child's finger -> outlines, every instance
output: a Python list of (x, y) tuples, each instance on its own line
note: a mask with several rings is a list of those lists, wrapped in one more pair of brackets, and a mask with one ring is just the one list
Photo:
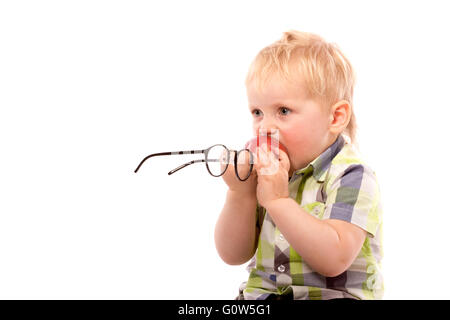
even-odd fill
[(267, 158), (268, 158), (266, 153), (265, 153), (263, 149), (258, 147), (255, 151), (256, 151), (256, 160), (254, 164), (254, 171), (255, 169), (258, 174), (261, 174), (261, 170), (264, 170), (265, 167), (267, 167)]
[(274, 152), (269, 151), (267, 152), (266, 153), (267, 157), (270, 164), (274, 164), (278, 162), (278, 158)]
[(263, 149), (265, 148), (257, 148), (258, 155), (260, 164), (260, 166), (266, 166), (268, 163), (268, 157), (267, 152)]
[(259, 170), (259, 169), (261, 165), (260, 156), (260, 154), (258, 146), (255, 150), (255, 153), (253, 155), (253, 160), (254, 164), (253, 162), (254, 168), (255, 170)]
[(279, 157), (281, 166), (287, 171), (289, 171), (290, 167), (290, 162), (288, 156), (284, 151), (280, 149), (279, 152)]

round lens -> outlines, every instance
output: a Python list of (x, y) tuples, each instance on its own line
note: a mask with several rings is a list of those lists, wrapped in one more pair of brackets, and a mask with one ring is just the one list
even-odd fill
[(228, 150), (225, 146), (221, 145), (215, 145), (209, 149), (206, 155), (206, 164), (207, 168), (211, 175), (218, 177), (222, 175), (225, 171), (229, 162), (229, 154)]
[(236, 173), (239, 179), (239, 180), (244, 181), (250, 176), (252, 168), (252, 156), (251, 152), (247, 149), (242, 149), (244, 150), (240, 150), (237, 154), (237, 160)]

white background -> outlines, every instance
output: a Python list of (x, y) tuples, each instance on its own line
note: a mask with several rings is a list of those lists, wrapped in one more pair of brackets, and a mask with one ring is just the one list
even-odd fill
[(250, 62), (260, 49), (281, 37), (282, 32), (291, 29), (314, 32), (339, 45), (354, 65), (358, 78), (355, 95), (355, 109), (359, 126), (360, 151), (379, 176), (384, 206), (384, 255), (385, 299), (449, 299), (449, 270), (448, 227), (450, 220), (448, 204), (448, 138), (450, 49), (448, 44), (450, 25), (444, 1), (313, 1), (2, 1), (0, 8), (0, 299), (231, 299), (236, 296), (239, 284), (248, 277), (244, 266), (229, 266), (222, 262), (215, 251), (213, 236), (214, 226), (225, 199), (226, 188), (222, 179), (209, 176), (203, 164), (193, 165), (171, 176), (166, 172), (195, 156), (176, 156), (153, 159), (136, 175), (132, 172), (143, 157), (154, 152), (201, 149), (217, 143), (240, 149), (251, 135), (251, 117), (247, 109), (244, 79)]

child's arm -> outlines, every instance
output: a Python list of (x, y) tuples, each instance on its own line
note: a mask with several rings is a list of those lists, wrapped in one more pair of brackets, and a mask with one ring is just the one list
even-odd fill
[(256, 225), (256, 212), (257, 202), (255, 193), (249, 193), (245, 195), (241, 192), (237, 192), (232, 190), (228, 190), (225, 204), (223, 209), (216, 224), (215, 231), (215, 243), (218, 252), (223, 261), (229, 264), (235, 265), (244, 263), (250, 259), (254, 254), (256, 249), (256, 241), (259, 231)]
[(366, 236), (366, 231), (353, 224), (344, 221), (331, 219), (321, 220), (313, 216), (300, 207), (296, 201), (290, 198), (281, 198), (270, 202), (265, 206), (272, 219), (286, 239), (290, 244), (314, 270), (323, 275), (329, 277), (333, 277), (338, 275), (345, 271), (352, 263), (360, 251)]
[(334, 277), (345, 271), (352, 263), (361, 249), (367, 232), (353, 224), (344, 221), (329, 219), (321, 220), (311, 215), (299, 206), (297, 202), (289, 197), (287, 178), (290, 166), (288, 157), (284, 152), (280, 152), (279, 170), (271, 174), (263, 174), (262, 169), (270, 167), (272, 162), (279, 161), (264, 149), (260, 151), (261, 161), (254, 164), (258, 173), (257, 198), (259, 204), (265, 208), (280, 231), (294, 249), (316, 272), (328, 277)]

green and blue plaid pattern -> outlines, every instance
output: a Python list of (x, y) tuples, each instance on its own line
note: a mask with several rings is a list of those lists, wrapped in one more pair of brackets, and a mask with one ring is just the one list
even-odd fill
[(290, 197), (296, 200), (303, 209), (320, 219), (338, 219), (354, 224), (368, 232), (361, 250), (356, 259), (348, 269), (337, 277), (325, 277), (314, 271), (289, 244), (263, 208), (258, 205), (257, 212), (257, 219), (260, 232), (257, 251), (248, 266), (249, 280), (240, 286), (240, 297), (247, 299), (265, 299), (270, 295), (289, 295), (296, 299), (331, 299), (335, 298), (382, 299), (384, 287), (381, 271), (382, 245), (382, 211), (377, 180), (373, 171), (361, 161), (353, 147), (345, 142), (344, 137), (340, 136), (333, 144), (305, 168), (295, 172), (289, 182)]

